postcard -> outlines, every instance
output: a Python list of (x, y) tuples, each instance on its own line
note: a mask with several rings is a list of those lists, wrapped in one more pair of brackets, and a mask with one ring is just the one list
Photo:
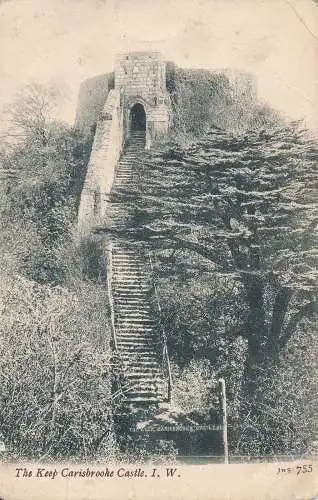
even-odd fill
[(266, 500), (301, 500), (318, 498), (317, 369), (317, 271), (318, 53), (317, 2), (309, 0), (42, 0), (1, 0), (0, 5), (1, 59), (0, 70), (0, 175), (1, 179), (0, 324), (0, 500), (151, 500)]

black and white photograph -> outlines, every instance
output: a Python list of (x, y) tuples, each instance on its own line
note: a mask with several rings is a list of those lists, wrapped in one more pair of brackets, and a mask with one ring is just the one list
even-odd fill
[[(313, 499), (317, 493), (318, 411), (317, 386), (317, 311), (318, 3), (310, 0), (161, 0), (1, 0), (0, 5), (0, 226), (0, 356), (0, 421), (1, 499), (129, 499)], [(251, 482), (260, 467), (263, 484), (258, 491), (240, 488), (240, 476), (249, 466)], [(170, 492), (162, 496), (157, 485), (163, 479)], [(94, 480), (108, 489), (92, 495)], [(197, 482), (187, 479), (187, 470), (200, 473)], [(60, 497), (53, 491), (58, 481), (65, 486)], [(76, 485), (76, 496), (72, 497), (69, 485)], [(222, 485), (214, 485), (220, 470)]]

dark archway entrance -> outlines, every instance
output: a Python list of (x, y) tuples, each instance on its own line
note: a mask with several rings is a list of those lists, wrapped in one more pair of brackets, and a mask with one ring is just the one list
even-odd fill
[(146, 114), (143, 105), (139, 103), (136, 103), (132, 108), (130, 114), (130, 127), (131, 131), (146, 131)]

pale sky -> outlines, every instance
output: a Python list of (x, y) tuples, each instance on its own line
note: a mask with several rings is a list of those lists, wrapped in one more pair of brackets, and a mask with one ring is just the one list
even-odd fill
[(252, 72), (257, 76), (259, 97), (288, 116), (295, 118), (305, 118), (309, 126), (318, 129), (318, 4), (311, 0), (0, 0), (0, 107), (14, 98), (15, 90), (31, 81), (46, 83), (52, 81), (66, 87), (69, 98), (61, 108), (61, 117), (73, 122), (80, 82), (87, 78), (113, 70), (115, 53), (132, 50), (158, 50), (168, 59), (183, 67), (200, 67), (209, 69), (234, 68)]

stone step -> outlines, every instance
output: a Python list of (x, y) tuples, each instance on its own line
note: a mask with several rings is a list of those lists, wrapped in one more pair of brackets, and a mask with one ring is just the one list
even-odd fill
[(145, 268), (145, 262), (142, 262), (135, 259), (134, 260), (121, 257), (117, 257), (113, 256), (113, 261), (118, 267), (119, 270), (124, 269), (130, 270), (131, 268), (143, 271)]
[(137, 248), (128, 250), (118, 249), (114, 248), (114, 257), (116, 258), (120, 258), (140, 262), (138, 263), (143, 263), (143, 256), (144, 256), (140, 249)]
[(123, 323), (127, 323), (129, 327), (130, 325), (142, 327), (142, 328), (146, 326), (155, 326), (158, 322), (157, 320), (152, 317), (152, 315), (148, 315), (143, 317), (133, 316), (127, 316), (124, 314), (120, 312), (120, 310), (115, 309), (116, 323), (123, 326)]
[(122, 280), (113, 280), (112, 283), (112, 287), (114, 291), (115, 292), (124, 290), (128, 292), (135, 291), (135, 292), (151, 290), (151, 285), (149, 284), (144, 283), (144, 281), (141, 282), (137, 281), (133, 281), (130, 283), (126, 281)]
[(160, 345), (159, 341), (158, 340), (150, 339), (141, 339), (135, 340), (124, 339), (117, 337), (117, 345), (120, 350), (124, 347), (130, 347), (134, 348), (139, 346), (140, 347), (144, 347), (148, 349), (152, 347), (155, 347)]
[(152, 316), (149, 311), (135, 311), (134, 309), (128, 310), (123, 310), (123, 308), (121, 308), (117, 311), (117, 313), (115, 309), (116, 316), (119, 320), (120, 318), (139, 319), (151, 319), (153, 320)]
[(122, 244), (124, 245), (118, 245), (115, 241), (113, 249), (119, 253), (117, 254), (128, 255), (138, 258), (138, 252), (142, 251), (141, 250), (141, 248), (136, 245), (132, 244), (128, 245)]
[(156, 330), (156, 325), (150, 323), (140, 324), (142, 323), (135, 324), (124, 322), (119, 322), (115, 321), (115, 329), (118, 334), (125, 334), (129, 335), (130, 333), (133, 334), (139, 335), (146, 334), (155, 334)]
[(137, 268), (132, 268), (116, 266), (114, 269), (113, 274), (113, 278), (116, 279), (116, 278), (125, 279), (129, 280), (134, 278), (139, 279), (149, 280), (149, 275), (148, 275), (143, 271), (136, 267)]
[(137, 254), (137, 250), (132, 253), (127, 252), (129, 251), (123, 252), (121, 252), (114, 250), (113, 255), (115, 259), (121, 260), (125, 260), (129, 262), (141, 264), (144, 264), (144, 255), (142, 254)]
[(123, 342), (135, 344), (136, 343), (142, 342), (143, 344), (150, 345), (155, 345), (159, 347), (161, 345), (161, 341), (158, 339), (157, 335), (146, 335), (142, 336), (125, 334), (126, 335), (118, 335), (117, 333), (116, 337), (117, 343), (119, 347)]
[(151, 356), (153, 356), (153, 352), (152, 352), (154, 347), (149, 344), (135, 345), (126, 345), (120, 344), (122, 345), (118, 345), (118, 349), (120, 357), (121, 356), (127, 354), (131, 356), (136, 356), (140, 354), (143, 354), (144, 356), (148, 356), (148, 359), (152, 359)]
[(150, 289), (120, 289), (116, 288), (115, 290), (113, 287), (113, 296), (120, 300), (125, 301), (125, 303), (133, 306), (136, 303), (130, 301), (137, 301), (139, 305), (149, 301), (150, 293)]
[(149, 289), (151, 284), (145, 283), (145, 280), (135, 278), (130, 280), (128, 278), (122, 279), (117, 278), (113, 278), (112, 282), (113, 286), (113, 288), (120, 289), (129, 289), (133, 288), (138, 290), (141, 289)]
[(116, 269), (115, 267), (114, 272), (118, 273), (123, 272), (129, 273), (134, 272), (141, 273), (145, 273), (145, 269), (149, 269), (145, 266), (145, 261), (143, 264), (140, 262), (136, 261), (126, 260), (126, 261), (114, 258), (113, 260), (116, 264)]
[(128, 367), (129, 365), (132, 370), (137, 369), (150, 368), (148, 369), (157, 368), (159, 365), (155, 355), (150, 359), (145, 356), (140, 354), (137, 356), (138, 360), (132, 358), (125, 353), (124, 352), (121, 356), (124, 366)]
[(144, 291), (144, 290), (140, 291), (132, 290), (127, 291), (127, 290), (123, 291), (116, 289), (118, 290), (113, 290), (113, 295), (118, 297), (118, 299), (125, 300), (125, 299), (130, 300), (144, 301), (148, 301), (149, 299), (149, 290)]
[(135, 366), (136, 368), (136, 365), (141, 367), (143, 366), (155, 367), (158, 363), (158, 356), (153, 349), (151, 352), (137, 351), (134, 354), (130, 351), (120, 349), (118, 352), (122, 360), (126, 365)]
[(155, 335), (156, 333), (156, 329), (157, 325), (155, 322), (151, 324), (144, 324), (144, 323), (136, 325), (131, 326), (131, 323), (128, 324), (128, 326), (116, 321), (115, 322), (116, 334), (122, 335), (124, 334), (131, 335), (135, 334), (136, 335), (151, 335), (149, 334)]
[[(156, 359), (155, 358), (149, 359), (144, 359), (136, 361), (136, 359), (132, 358), (132, 357), (131, 353), (123, 353), (121, 357), (124, 363), (123, 364), (123, 365), (125, 369), (126, 370), (130, 369), (131, 373), (140, 373), (142, 372), (134, 371), (137, 366), (142, 369), (143, 368), (155, 368), (155, 367), (158, 363)], [(135, 357), (141, 358), (143, 357), (141, 353), (137, 353)], [(128, 356), (129, 356), (130, 362), (126, 361)], [(145, 371), (141, 373), (146, 373)]]
[(138, 316), (143, 315), (153, 316), (153, 311), (148, 303), (144, 300), (128, 299), (128, 301), (121, 299), (121, 301), (116, 301), (115, 307), (115, 311), (120, 312), (121, 310), (123, 314), (127, 314), (130, 316), (134, 314)]
[(151, 347), (152, 346), (144, 345), (118, 345), (119, 352), (121, 356), (126, 354), (131, 355), (137, 355), (143, 353), (146, 357), (146, 354), (149, 358), (154, 355), (153, 354)]
[(127, 336), (123, 337), (117, 336), (117, 343), (118, 349), (122, 349), (120, 348), (124, 345), (134, 346), (137, 345), (149, 346), (148, 347), (152, 348), (152, 347), (158, 350), (161, 346), (161, 342), (155, 335), (153, 338), (145, 337), (131, 337)]
[(128, 284), (130, 283), (125, 284), (121, 284), (117, 283), (116, 286), (115, 291), (117, 292), (122, 291), (126, 291), (130, 292), (134, 291), (138, 292), (139, 291), (146, 291), (150, 289), (150, 286), (146, 284), (133, 284), (135, 283)]
[(149, 397), (143, 398), (145, 397), (127, 397), (126, 395), (127, 403), (138, 405), (153, 404), (158, 404), (162, 401), (164, 401), (163, 395), (159, 400), (157, 396)]
[(141, 381), (141, 382), (150, 380), (154, 380), (156, 384), (162, 383), (163, 386), (165, 382), (162, 382), (162, 375), (159, 371), (156, 373), (146, 373), (148, 374), (140, 373), (124, 373), (124, 378), (130, 381), (134, 381), (138, 382)]
[(126, 379), (124, 384), (125, 392), (155, 392), (163, 389), (164, 388), (164, 384), (159, 384), (156, 380), (146, 379), (145, 380), (139, 379), (134, 380), (132, 379)]
[(127, 298), (127, 300), (120, 298), (118, 298), (117, 303), (121, 309), (125, 310), (126, 309), (130, 311), (135, 309), (138, 313), (139, 310), (146, 310), (150, 311), (152, 310), (148, 302), (147, 302), (143, 299), (133, 298), (129, 297), (131, 298)]
[(142, 370), (142, 373), (146, 373), (146, 369), (152, 370), (158, 368), (159, 364), (156, 358), (148, 359), (147, 359), (139, 353), (137, 357), (138, 357), (138, 361), (134, 358), (132, 358), (130, 354), (129, 357), (129, 361), (128, 358), (128, 354), (127, 356), (125, 352), (121, 357), (121, 358), (123, 362), (123, 366), (127, 371), (127, 369), (131, 370), (131, 373), (140, 373)]
[(144, 269), (145, 263), (140, 261), (136, 259), (129, 259), (126, 257), (124, 257), (113, 255), (113, 262), (121, 268), (125, 268), (129, 269), (133, 267), (139, 269), (139, 268)]
[(120, 266), (127, 266), (129, 267), (134, 266), (138, 267), (146, 265), (145, 264), (145, 262), (140, 259), (136, 259), (136, 258), (133, 259), (126, 256), (122, 256), (113, 254), (113, 261), (117, 263)]
[(132, 402), (158, 402), (158, 395), (161, 399), (164, 396), (160, 395), (159, 395), (155, 392), (136, 392), (130, 391), (125, 394), (125, 395), (128, 400)]
[(116, 333), (117, 339), (118, 341), (123, 338), (125, 337), (131, 339), (136, 338), (137, 336), (138, 340), (149, 337), (157, 337), (157, 332), (152, 327), (151, 329), (144, 331), (137, 330), (123, 331), (118, 331), (118, 329), (116, 329)]
[(130, 274), (122, 274), (116, 271), (116, 273), (113, 273), (113, 280), (116, 284), (117, 283), (127, 282), (127, 284), (133, 283), (137, 283), (141, 282), (141, 284), (142, 284), (149, 279), (146, 274), (142, 275), (138, 274), (137, 273), (129, 275)]
[(131, 324), (136, 322), (136, 324), (140, 324), (143, 326), (149, 322), (150, 322), (151, 327), (152, 326), (158, 323), (154, 320), (151, 315), (140, 316), (132, 315), (129, 316), (120, 312), (120, 311), (116, 312), (115, 310), (115, 322), (118, 324), (122, 324), (122, 322), (128, 321), (130, 325)]
[(145, 300), (141, 300), (131, 299), (128, 298), (128, 300), (121, 299), (120, 302), (116, 299), (115, 307), (115, 311), (119, 311), (128, 312), (134, 311), (137, 313), (147, 312), (152, 315), (152, 310), (149, 305), (146, 304)]
[(132, 385), (130, 389), (125, 390), (125, 393), (130, 394), (137, 394), (138, 392), (138, 395), (145, 394), (154, 394), (154, 395), (158, 394), (162, 395), (164, 389), (164, 385), (151, 384), (149, 383), (141, 384), (137, 382), (134, 384), (132, 381), (131, 384)]
[[(138, 373), (133, 374), (124, 372), (124, 380), (128, 382), (129, 383), (132, 381), (138, 383), (149, 382), (149, 380), (155, 380), (158, 384), (160, 380), (164, 381), (163, 377), (162, 378), (162, 373), (158, 372), (154, 373), (148, 373), (144, 374)], [(162, 385), (166, 385), (163, 381)], [(147, 377), (145, 378), (142, 377)]]
[(132, 295), (118, 295), (115, 304), (115, 310), (123, 309), (124, 310), (130, 311), (143, 312), (148, 311), (150, 314), (151, 312), (150, 306), (147, 301), (148, 296), (137, 297)]
[(123, 372), (123, 374), (124, 378), (128, 380), (132, 379), (141, 380), (146, 376), (147, 380), (153, 378), (157, 380), (161, 379), (163, 380), (162, 376), (162, 372), (158, 370), (154, 371), (133, 371), (130, 367), (128, 372), (128, 370), (127, 370)]
[[(125, 287), (125, 284), (130, 282), (130, 278), (127, 276), (123, 276), (121, 280), (119, 276), (113, 276), (113, 281), (112, 279), (113, 287), (113, 288), (121, 287), (124, 285)], [(136, 285), (138, 288), (140, 284), (145, 285), (145, 279), (140, 278), (136, 276), (135, 276), (131, 278), (132, 282), (131, 284)], [(151, 285), (151, 283), (147, 283), (149, 288)]]
[(148, 300), (149, 298), (147, 294), (142, 294), (141, 296), (131, 295), (131, 294), (126, 297), (121, 294), (119, 295), (117, 299), (118, 304), (123, 305), (125, 304), (130, 307), (133, 307), (134, 305), (139, 306), (143, 305), (147, 306), (148, 304)]
[(138, 321), (142, 320), (143, 325), (145, 321), (149, 321), (151, 320), (153, 324), (158, 323), (157, 318), (154, 318), (150, 311), (145, 311), (141, 309), (136, 313), (136, 309), (135, 308), (130, 310), (131, 311), (122, 311), (121, 307), (116, 307), (116, 304), (114, 310), (116, 316), (116, 320), (120, 321), (126, 318), (129, 321), (134, 321), (134, 320)]
[(113, 281), (114, 281), (121, 285), (123, 283), (127, 282), (127, 286), (132, 285), (134, 285), (136, 281), (137, 282), (141, 281), (141, 285), (146, 285), (149, 280), (149, 277), (145, 278), (144, 276), (134, 276), (124, 275), (120, 276), (117, 272), (115, 276), (113, 273)]
[(149, 297), (149, 292), (151, 291), (151, 287), (149, 286), (140, 286), (136, 284), (136, 285), (127, 286), (123, 284), (117, 284), (113, 289), (114, 294), (128, 295), (128, 296), (132, 297), (136, 296), (137, 297), (145, 297), (145, 298)]
[(119, 325), (128, 324), (126, 325), (146, 326), (154, 326), (157, 322), (150, 317), (150, 316), (146, 318), (130, 317), (124, 316), (126, 315), (118, 316), (117, 314), (116, 319), (116, 323)]
[(143, 271), (144, 267), (142, 269), (141, 265), (136, 262), (125, 261), (120, 261), (117, 259), (113, 259), (113, 262), (116, 266), (114, 270), (116, 272), (124, 271), (129, 273), (130, 272), (138, 272)]
[(124, 325), (124, 326), (120, 324), (116, 325), (116, 321), (115, 320), (116, 335), (120, 335), (121, 336), (125, 335), (130, 336), (153, 336), (158, 335), (157, 330), (153, 325), (140, 325), (136, 326), (135, 324), (133, 328), (129, 326)]
[(130, 345), (132, 346), (136, 345), (151, 346), (157, 347), (162, 343), (157, 335), (140, 336), (136, 335), (130, 336), (127, 334), (124, 336), (117, 335), (117, 342), (118, 346), (126, 345)]
[(150, 282), (149, 274), (148, 276), (143, 274), (141, 275), (138, 271), (138, 270), (134, 271), (130, 276), (130, 271), (124, 271), (124, 273), (122, 274), (118, 273), (117, 269), (116, 272), (112, 275), (113, 281), (115, 281), (119, 284), (121, 284), (126, 281), (127, 281), (127, 285), (132, 279), (134, 283), (136, 281), (140, 281), (145, 284), (151, 283)]
[(115, 261), (122, 262), (120, 261), (126, 262), (131, 264), (144, 265), (145, 263), (145, 257), (144, 255), (135, 253), (134, 255), (126, 253), (113, 252), (113, 258), (117, 260)]

